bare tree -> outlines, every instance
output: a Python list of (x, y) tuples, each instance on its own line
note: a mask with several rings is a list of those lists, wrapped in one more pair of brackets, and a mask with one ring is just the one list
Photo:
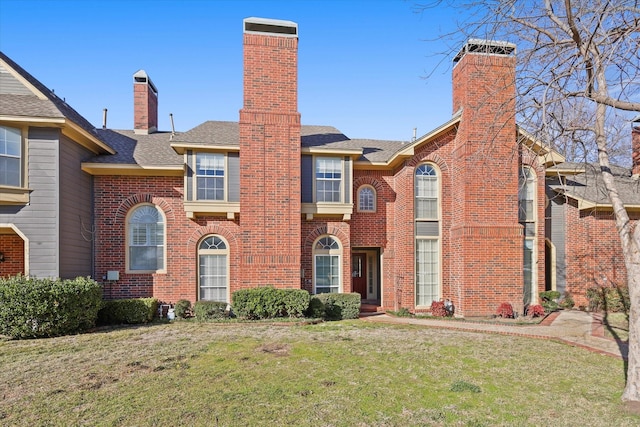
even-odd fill
[(517, 113), (519, 121), (547, 145), (571, 152), (575, 160), (597, 161), (614, 213), (627, 273), (627, 281), (631, 303), (629, 317), (629, 352), (626, 386), (621, 399), (630, 402), (640, 402), (640, 227), (631, 220), (617, 189), (610, 163), (620, 143), (620, 124), (626, 116), (626, 130), (630, 134), (628, 118), (640, 111), (640, 0), (493, 0), (461, 2), (442, 0), (416, 6), (420, 9), (449, 6), (457, 10), (462, 18), (458, 32), (442, 36), (439, 41), (457, 38), (457, 47), (462, 38), (482, 38), (508, 41), (517, 44)]

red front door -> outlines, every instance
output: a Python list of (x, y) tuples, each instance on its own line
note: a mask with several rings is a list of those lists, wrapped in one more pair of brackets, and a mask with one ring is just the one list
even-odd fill
[(366, 254), (362, 253), (353, 253), (351, 259), (352, 257), (352, 292), (356, 292), (360, 294), (362, 299), (367, 299), (367, 285), (366, 262)]

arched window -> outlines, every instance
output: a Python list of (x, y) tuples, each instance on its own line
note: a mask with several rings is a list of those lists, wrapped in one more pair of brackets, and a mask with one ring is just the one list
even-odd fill
[(376, 194), (375, 190), (372, 186), (368, 185), (362, 185), (358, 190), (358, 212), (376, 212)]
[(198, 248), (199, 272), (199, 278), (198, 285), (199, 287), (198, 296), (200, 300), (207, 300), (223, 302), (229, 302), (228, 244), (220, 237), (215, 235), (211, 235), (202, 240)]
[(127, 222), (128, 270), (134, 272), (156, 272), (165, 269), (165, 225), (163, 213), (156, 206), (148, 204), (143, 204), (132, 209), (129, 214)]
[(415, 277), (416, 289), (415, 300), (417, 306), (430, 306), (432, 302), (440, 299), (440, 214), (439, 201), (440, 193), (438, 173), (437, 168), (430, 164), (421, 164), (416, 168), (415, 175), (414, 207), (415, 225)]
[(314, 288), (316, 294), (323, 293), (336, 293), (341, 292), (341, 266), (342, 248), (337, 239), (332, 236), (322, 236), (316, 242), (313, 247), (314, 271)]
[(416, 168), (415, 179), (415, 218), (425, 220), (438, 220), (438, 179), (436, 170), (431, 164), (423, 164)]
[(536, 241), (537, 216), (536, 213), (536, 176), (534, 170), (525, 166), (520, 168), (519, 181), (519, 220), (524, 228), (523, 257), (523, 273), (524, 289), (523, 287), (524, 306), (537, 303), (536, 280), (536, 269), (535, 271), (537, 246)]

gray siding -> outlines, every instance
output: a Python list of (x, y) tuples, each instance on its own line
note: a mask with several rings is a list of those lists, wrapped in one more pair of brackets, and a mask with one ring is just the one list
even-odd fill
[(7, 69), (0, 64), (0, 94), (30, 95), (34, 94), (11, 74), (7, 70)]
[(301, 203), (313, 203), (313, 184), (314, 172), (313, 157), (309, 155), (301, 155)]
[(228, 155), (228, 202), (240, 202), (240, 170), (239, 153), (234, 152), (230, 152)]
[(347, 156), (344, 157), (345, 171), (345, 179), (344, 177), (345, 185), (345, 192), (344, 190), (345, 198), (344, 203), (351, 203), (351, 191), (352, 193), (351, 185), (352, 169), (352, 165), (351, 158)]
[(81, 162), (91, 157), (91, 152), (64, 137), (60, 143), (60, 240), (59, 258), (60, 268), (60, 277), (69, 278), (92, 275), (92, 223), (92, 197), (92, 177), (81, 170)]
[(0, 223), (14, 224), (29, 240), (29, 274), (39, 277), (59, 277), (58, 262), (58, 231), (59, 227), (58, 218), (58, 147), (59, 130), (52, 128), (30, 128), (28, 135), (28, 185), (32, 191), (30, 195), (30, 203), (25, 206), (0, 206)]

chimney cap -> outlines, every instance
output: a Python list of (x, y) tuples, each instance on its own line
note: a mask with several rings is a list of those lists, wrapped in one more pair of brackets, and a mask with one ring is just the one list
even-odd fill
[(244, 33), (257, 34), (268, 34), (273, 36), (290, 37), (298, 37), (298, 24), (292, 21), (263, 18), (253, 17), (243, 19), (243, 29)]
[(155, 86), (145, 71), (142, 69), (133, 74), (134, 84), (148, 84), (156, 95), (158, 92)]
[(516, 48), (515, 44), (504, 41), (500, 41), (481, 39), (469, 39), (453, 59), (453, 63), (457, 63), (465, 54), (470, 53), (488, 54), (499, 55), (510, 55), (514, 53)]

